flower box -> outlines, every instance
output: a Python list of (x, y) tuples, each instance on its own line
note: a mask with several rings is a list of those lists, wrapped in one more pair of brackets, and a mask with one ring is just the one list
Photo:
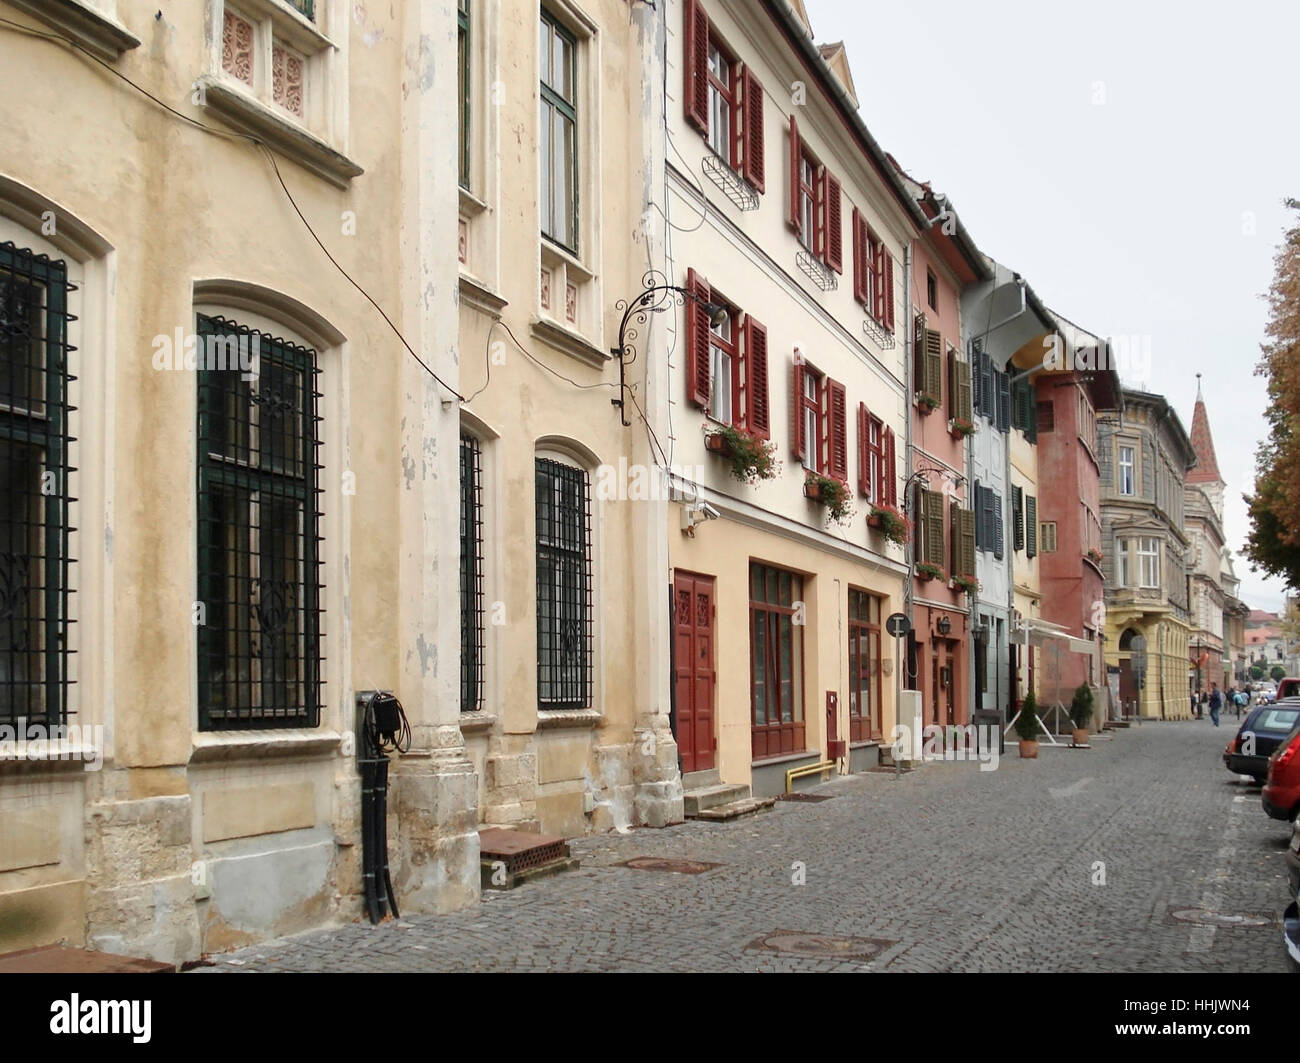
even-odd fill
[(927, 415), (940, 405), (939, 399), (924, 392), (918, 392), (916, 395), (916, 402), (919, 410), (922, 415)]
[(926, 563), (920, 563), (915, 566), (915, 574), (916, 578), (922, 581), (928, 581), (936, 579), (942, 579), (944, 575), (943, 571), (940, 567)]
[(972, 422), (963, 418), (954, 418), (949, 420), (948, 425), (948, 431), (953, 438), (958, 439), (967, 437), (975, 433), (976, 429), (976, 425)]
[(804, 496), (827, 507), (829, 518), (836, 523), (843, 524), (847, 522), (853, 513), (850, 504), (850, 494), (847, 484), (837, 478), (822, 476), (816, 473), (809, 472), (806, 477), (804, 487)]
[(717, 455), (729, 462), (731, 475), (741, 482), (755, 484), (761, 480), (771, 479), (779, 474), (780, 463), (775, 459), (776, 444), (742, 428), (725, 425), (711, 431), (706, 430), (705, 437), (706, 450)]

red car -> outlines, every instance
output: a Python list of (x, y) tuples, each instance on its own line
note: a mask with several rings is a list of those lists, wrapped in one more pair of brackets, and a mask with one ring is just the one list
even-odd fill
[(1267, 814), (1273, 818), (1288, 821), (1296, 820), (1300, 810), (1300, 727), (1270, 755), (1267, 781), (1262, 792), (1262, 805)]

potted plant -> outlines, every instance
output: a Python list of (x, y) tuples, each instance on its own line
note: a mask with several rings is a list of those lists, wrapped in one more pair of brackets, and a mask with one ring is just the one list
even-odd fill
[(840, 524), (846, 524), (852, 515), (849, 487), (845, 482), (833, 477), (826, 477), (816, 473), (809, 472), (806, 477), (804, 491), (806, 497), (819, 503), (826, 507), (829, 519)]
[(971, 595), (978, 593), (980, 586), (978, 581), (973, 575), (954, 575), (950, 581), (953, 588), (964, 592)]
[(868, 526), (879, 529), (887, 540), (899, 545), (905, 544), (908, 532), (908, 524), (907, 520), (900, 511), (893, 507), (886, 505), (877, 506), (873, 505), (867, 519)]
[(1069, 714), (1074, 725), (1073, 736), (1073, 745), (1077, 748), (1086, 748), (1090, 746), (1088, 725), (1093, 715), (1094, 696), (1090, 686), (1084, 682), (1074, 691)]
[(959, 417), (955, 417), (949, 420), (948, 427), (950, 434), (955, 438), (964, 438), (974, 434), (977, 426), (971, 421), (965, 418)]
[(1033, 692), (1029, 691), (1022, 702), (1019, 714), (1015, 723), (1015, 729), (1019, 739), (1019, 752), (1022, 759), (1037, 759), (1039, 744), (1037, 740), (1039, 729), (1036, 701)]
[(762, 439), (754, 433), (732, 425), (720, 425), (714, 430), (705, 434), (706, 449), (729, 460), (731, 475), (739, 481), (751, 484), (774, 478), (778, 474), (780, 464), (776, 458), (776, 444)]
[(1089, 548), (1086, 554), (1087, 558), (1095, 565), (1099, 567), (1103, 559), (1102, 553), (1099, 549), (1095, 548)]
[(939, 399), (925, 392), (917, 392), (916, 397), (916, 401), (919, 409), (922, 415), (927, 415), (940, 405)]
[(943, 579), (944, 575), (944, 571), (940, 566), (925, 562), (919, 562), (914, 567), (914, 571), (917, 578), (923, 581), (927, 581), (935, 579)]

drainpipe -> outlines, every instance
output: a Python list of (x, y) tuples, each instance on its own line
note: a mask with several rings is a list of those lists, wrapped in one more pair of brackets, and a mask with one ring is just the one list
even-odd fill
[[(905, 330), (905, 354), (904, 377), (905, 385), (904, 418), (905, 488), (904, 509), (908, 507), (911, 500), (909, 496), (913, 489), (911, 481), (915, 464), (912, 440), (912, 397), (914, 390), (913, 370), (914, 366), (914, 326), (912, 318), (911, 289), (912, 245), (910, 239), (905, 247), (904, 264), (905, 291), (904, 296)], [(915, 560), (913, 556), (915, 535), (907, 535), (905, 545), (905, 563), (907, 567), (904, 585), (904, 606), (910, 632), (913, 624), (914, 614), (912, 569)], [(900, 674), (909, 656), (904, 646), (903, 660), (900, 664)]]

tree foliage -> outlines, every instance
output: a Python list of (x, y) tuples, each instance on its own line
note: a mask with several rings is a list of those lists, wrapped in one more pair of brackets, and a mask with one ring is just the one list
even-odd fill
[[(1300, 222), (1288, 230), (1275, 256), (1275, 273), (1268, 297), (1269, 317), (1256, 374), (1266, 376), (1269, 401), (1265, 414), (1269, 432), (1257, 447), (1254, 495), (1245, 496), (1252, 522), (1245, 553), (1252, 566), (1270, 575), (1283, 578), (1290, 587), (1300, 587)], [(1289, 199), (1287, 207), (1300, 213), (1300, 201)]]
[(1275, 665), (1270, 668), (1269, 674), (1270, 678), (1276, 682), (1284, 678), (1286, 674), (1284, 668), (1280, 665)]

